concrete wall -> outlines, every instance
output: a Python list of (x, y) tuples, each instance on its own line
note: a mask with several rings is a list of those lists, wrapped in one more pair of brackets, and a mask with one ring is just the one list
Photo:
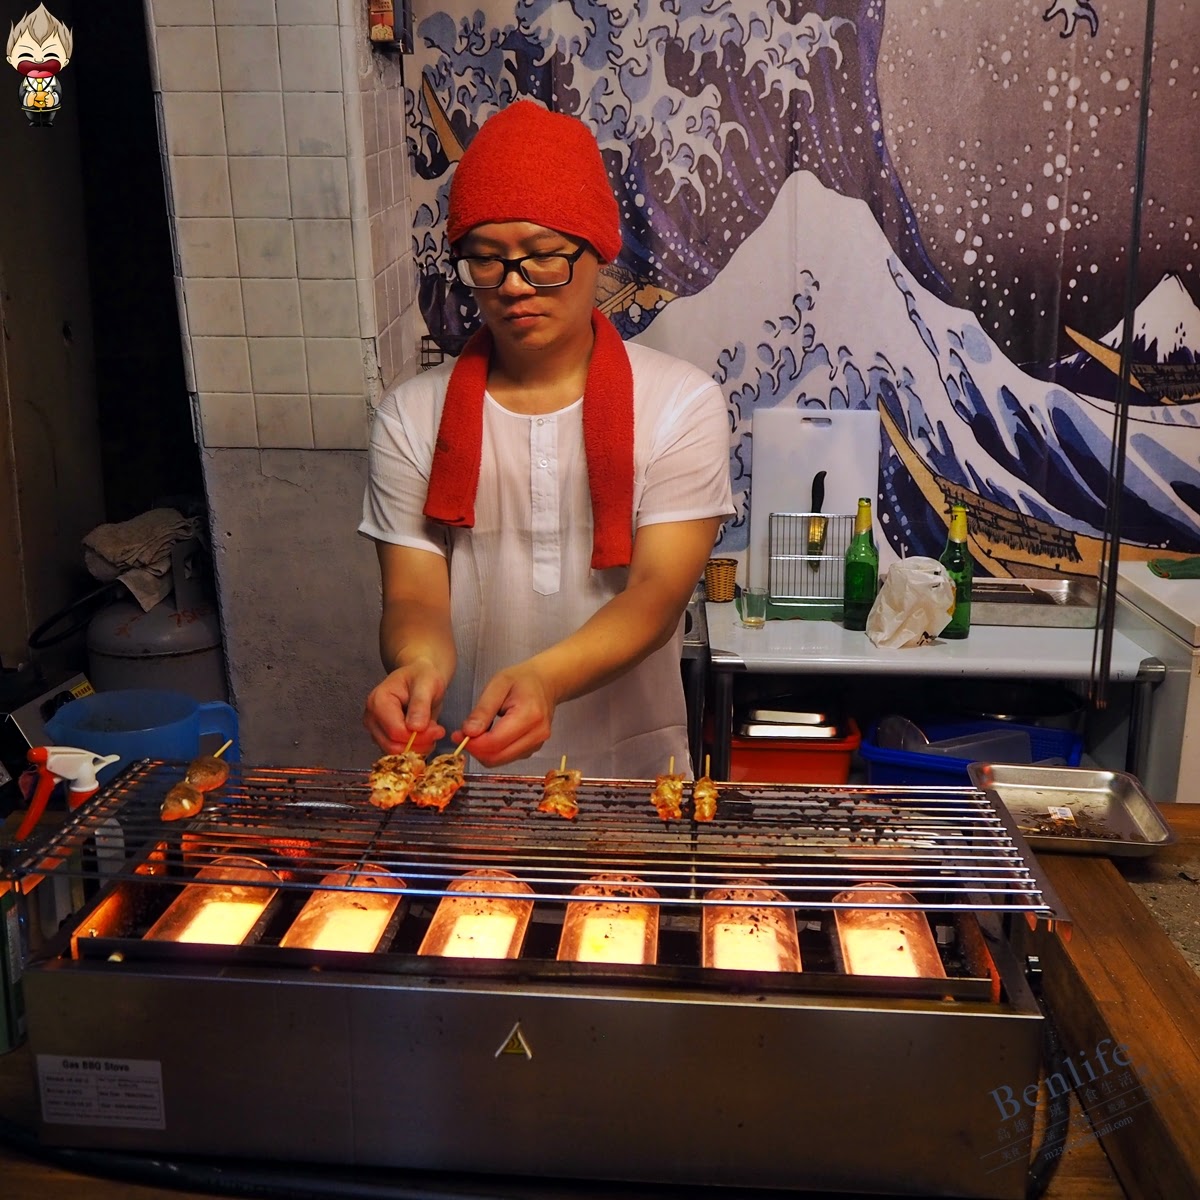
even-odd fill
[(225, 651), (230, 666), (245, 761), (265, 764), (353, 767), (369, 766), (377, 754), (361, 723), (364, 696), (381, 675), (377, 646), (379, 588), (373, 544), (355, 534), (366, 470), (365, 455), (355, 451), (205, 450), (203, 458), (211, 508), (214, 554), (223, 616)]

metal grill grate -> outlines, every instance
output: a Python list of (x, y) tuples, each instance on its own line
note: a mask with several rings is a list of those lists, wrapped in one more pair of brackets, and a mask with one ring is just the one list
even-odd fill
[(15, 875), (100, 873), (106, 878), (147, 882), (138, 866), (155, 846), (177, 852), (188, 871), (230, 854), (250, 856), (281, 874), (286, 888), (315, 890), (327, 873), (369, 862), (403, 879), (408, 897), (443, 895), (448, 884), (469, 870), (493, 866), (516, 875), (533, 890), (533, 899), (566, 900), (570, 889), (600, 871), (634, 873), (657, 891), (662, 906), (702, 904), (705, 890), (748, 876), (784, 893), (791, 908), (831, 910), (837, 893), (864, 881), (887, 881), (911, 893), (923, 911), (1017, 911), (1057, 920), (1057, 903), (1005, 809), (991, 795), (968, 788), (894, 788), (724, 783), (715, 822), (692, 822), (687, 799), (684, 820), (664, 824), (649, 803), (650, 781), (584, 781), (578, 792), (580, 815), (572, 821), (537, 811), (543, 786), (540, 778), (471, 775), (444, 814), (404, 805), (383, 813), (368, 803), (367, 772), (311, 768), (234, 768), (228, 781), (191, 820), (163, 823), (158, 810), (168, 788), (182, 777), (186, 764), (135, 763), (89, 802), (46, 842), (16, 860)]
[[(778, 602), (842, 601), (844, 586), (844, 557), (853, 535), (854, 515), (823, 515), (811, 513), (771, 513), (769, 519), (768, 547), (769, 555), (769, 588), (771, 599)], [(825, 522), (823, 539), (816, 524), (819, 520)], [(819, 542), (820, 552), (814, 549)]]

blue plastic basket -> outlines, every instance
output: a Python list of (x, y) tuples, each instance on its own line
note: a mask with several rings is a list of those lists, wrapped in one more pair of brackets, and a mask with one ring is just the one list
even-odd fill
[[(968, 766), (972, 760), (879, 747), (876, 740), (877, 725), (873, 725), (859, 746), (859, 754), (867, 766), (867, 779), (870, 784), (953, 786), (970, 785)], [(1009, 722), (976, 720), (963, 722), (932, 724), (921, 726), (931, 742), (994, 730), (1023, 731), (1029, 734), (1033, 761), (1060, 756), (1071, 766), (1078, 766), (1082, 756), (1082, 736), (1072, 731), (1048, 727), (1021, 725)]]

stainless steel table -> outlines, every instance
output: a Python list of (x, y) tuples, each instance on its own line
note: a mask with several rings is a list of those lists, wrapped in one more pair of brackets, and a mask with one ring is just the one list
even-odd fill
[[(720, 780), (729, 776), (733, 709), (733, 677), (739, 672), (798, 675), (857, 675), (1032, 679), (1071, 681), (1087, 680), (1091, 675), (1096, 631), (1092, 629), (1015, 626), (975, 626), (964, 641), (938, 640), (932, 644), (902, 650), (877, 648), (865, 633), (846, 631), (839, 622), (827, 620), (769, 620), (763, 629), (749, 630), (740, 623), (733, 602), (705, 604), (713, 703), (712, 775)], [(1125, 768), (1137, 775), (1145, 757), (1154, 686), (1166, 675), (1164, 665), (1123, 633), (1114, 632), (1109, 675), (1111, 681), (1135, 684)]]

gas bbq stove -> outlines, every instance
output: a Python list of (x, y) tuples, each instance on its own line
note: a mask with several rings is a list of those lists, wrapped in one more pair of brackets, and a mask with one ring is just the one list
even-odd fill
[(163, 823), (159, 805), (186, 765), (145, 761), (133, 764), (9, 870), (24, 895), (47, 877), (68, 878), (83, 901), (58, 933), (30, 955), (24, 974), (29, 1030), (41, 1090), (41, 1140), (54, 1145), (573, 1178), (979, 1197), (1023, 1197), (1033, 1135), (1006, 1134), (996, 1095), (1038, 1083), (1044, 1020), (1012, 942), (1017, 927), (1064, 917), (1013, 821), (993, 795), (972, 789), (722, 784), (715, 820), (695, 821), (686, 784), (682, 819), (663, 822), (649, 802), (652, 780), (584, 780), (573, 821), (540, 810), (542, 779), (471, 775), (446, 810), (371, 807), (366, 771), (238, 767), (190, 820)]

